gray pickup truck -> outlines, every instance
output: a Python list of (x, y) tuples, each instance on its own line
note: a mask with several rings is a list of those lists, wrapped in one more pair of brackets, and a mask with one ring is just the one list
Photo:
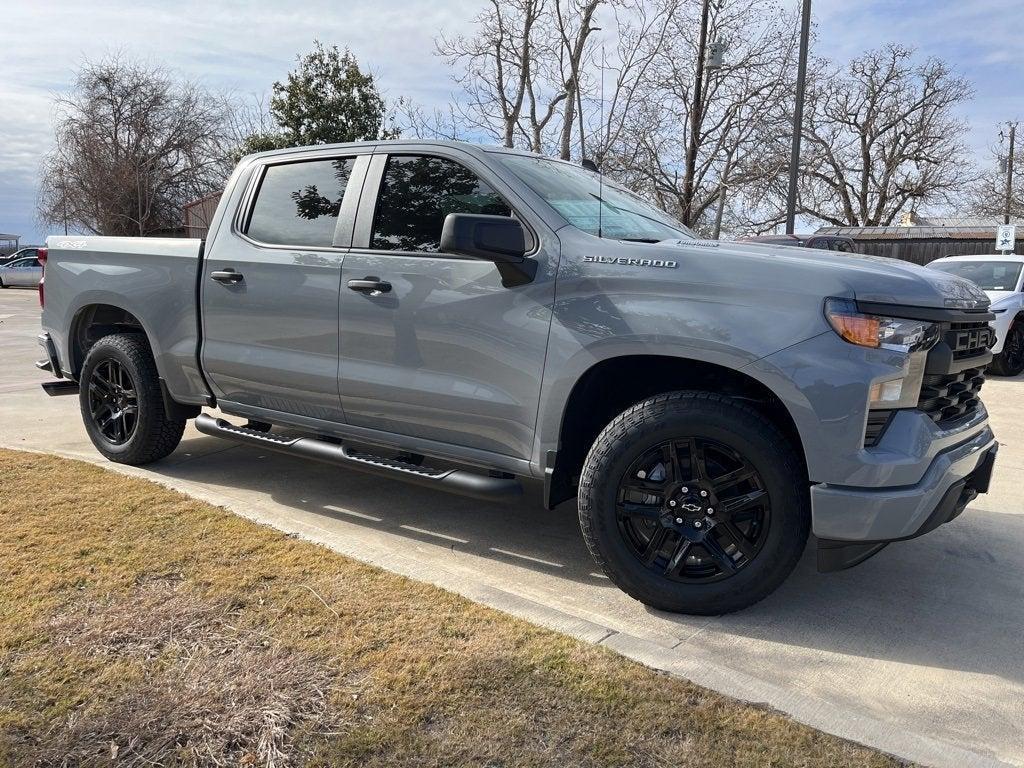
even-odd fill
[(822, 571), (861, 563), (890, 542), (918, 536), (950, 520), (988, 486), (997, 446), (979, 395), (993, 340), (986, 295), (970, 283), (950, 275), (880, 258), (754, 244), (704, 241), (665, 213), (588, 169), (522, 152), (453, 143), (420, 141), (323, 146), (258, 154), (241, 160), (226, 188), (205, 240), (51, 236), (45, 254), (42, 366), (61, 379), (44, 385), (50, 392), (78, 392), (85, 425), (98, 451), (116, 463), (145, 464), (174, 452), (189, 418), (205, 434), (487, 499), (516, 496), (525, 480), (541, 483), (548, 508), (577, 497), (581, 528), (590, 552), (615, 584), (650, 607), (715, 615), (748, 606), (772, 592), (794, 568), (813, 530)]

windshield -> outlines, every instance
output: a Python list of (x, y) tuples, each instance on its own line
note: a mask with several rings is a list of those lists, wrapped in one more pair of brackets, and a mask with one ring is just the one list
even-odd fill
[(622, 187), (601, 178), (597, 173), (567, 163), (531, 156), (496, 153), (501, 162), (524, 183), (539, 195), (572, 225), (590, 234), (614, 239), (656, 242), (671, 239), (695, 239), (696, 235), (684, 225), (636, 195)]
[(931, 263), (929, 267), (970, 280), (983, 290), (1002, 291), (1012, 291), (1016, 289), (1022, 266), (1020, 262), (1000, 261), (951, 261), (940, 263)]

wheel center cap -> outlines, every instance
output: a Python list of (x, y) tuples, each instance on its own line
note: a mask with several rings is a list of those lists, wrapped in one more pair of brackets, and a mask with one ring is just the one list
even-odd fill
[(714, 524), (712, 516), (714, 498), (709, 490), (696, 486), (690, 485), (677, 488), (668, 498), (662, 523), (675, 529), (686, 538), (693, 541), (702, 540), (705, 534)]

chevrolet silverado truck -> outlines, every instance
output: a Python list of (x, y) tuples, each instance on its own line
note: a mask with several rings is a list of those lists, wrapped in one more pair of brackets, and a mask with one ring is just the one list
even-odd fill
[(664, 212), (589, 169), (527, 153), (458, 143), (414, 141), (322, 146), (260, 153), (242, 160), (228, 182), (205, 240), (53, 236), (45, 253), (40, 366), (56, 374), (47, 391), (78, 393), (84, 423), (97, 450), (113, 462), (147, 464), (174, 452), (190, 419), (202, 433), (343, 467), (495, 500), (521, 494), (524, 481), (540, 482), (548, 509), (576, 498), (583, 537), (596, 562), (621, 590), (656, 609), (705, 614), (731, 612), (766, 597), (792, 572), (813, 530), (821, 571), (857, 565), (893, 541), (913, 538), (951, 520), (989, 483), (997, 448), (979, 393), (993, 342), (988, 298), (967, 280), (892, 260), (804, 249), (702, 240)]

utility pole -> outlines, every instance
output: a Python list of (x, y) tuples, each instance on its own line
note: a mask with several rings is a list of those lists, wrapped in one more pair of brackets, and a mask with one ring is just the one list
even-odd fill
[(684, 206), (682, 212), (682, 222), (688, 226), (693, 225), (691, 220), (693, 204), (696, 160), (700, 136), (702, 100), (702, 90), (705, 67), (710, 4), (711, 0), (703, 0), (695, 77), (691, 110), (691, 130), (688, 143), (684, 181)]
[(809, 42), (811, 0), (802, 0), (801, 31), (793, 126), (792, 145), (787, 201), (786, 234), (793, 234), (795, 230), (795, 217), (798, 173), (802, 132), (802, 124)]
[(1009, 225), (1011, 221), (1011, 216), (1013, 189), (1014, 159), (1016, 123), (1010, 123), (1009, 128), (1009, 152), (1007, 162), (1007, 169), (1005, 193), (1004, 224)]

